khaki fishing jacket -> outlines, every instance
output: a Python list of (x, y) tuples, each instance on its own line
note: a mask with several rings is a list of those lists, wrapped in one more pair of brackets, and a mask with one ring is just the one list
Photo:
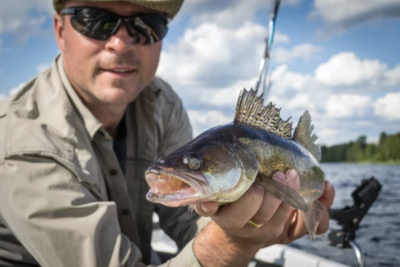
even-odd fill
[(62, 66), (62, 56), (58, 56), (50, 68), (32, 80), (14, 95), (0, 102), (0, 266), (69, 266), (73, 267), (118, 266), (143, 266), (150, 263), (151, 251), (152, 215), (154, 211), (158, 213), (161, 227), (175, 241), (181, 250), (178, 256), (162, 266), (200, 266), (192, 250), (192, 239), (208, 221), (188, 212), (186, 207), (174, 209), (152, 203), (146, 200), (145, 196), (149, 188), (144, 178), (144, 171), (162, 154), (171, 152), (192, 139), (192, 130), (186, 113), (179, 98), (165, 82), (155, 77), (149, 85), (128, 108), (125, 116), (127, 128), (127, 166), (125, 177), (113, 150), (113, 140), (82, 102), (71, 85)]

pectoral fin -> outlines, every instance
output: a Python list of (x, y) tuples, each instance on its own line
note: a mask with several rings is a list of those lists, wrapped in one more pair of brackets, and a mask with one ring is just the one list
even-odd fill
[(323, 216), (325, 211), (325, 207), (323, 206), (319, 200), (311, 201), (308, 205), (308, 211), (306, 212), (302, 212), (302, 216), (304, 220), (304, 222), (308, 230), (309, 236), (310, 236), (310, 240), (314, 240), (317, 229), (320, 222)]
[(283, 202), (290, 206), (294, 208), (302, 211), (307, 212), (308, 208), (307, 204), (304, 200), (299, 194), (289, 187), (272, 179), (265, 176), (261, 174), (258, 174), (257, 181), (258, 184), (262, 185), (265, 189), (267, 191)]

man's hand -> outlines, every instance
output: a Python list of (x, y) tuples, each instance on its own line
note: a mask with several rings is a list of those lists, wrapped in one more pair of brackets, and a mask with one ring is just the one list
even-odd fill
[[(272, 195), (264, 190), (261, 186), (254, 184), (240, 199), (219, 209), (218, 203), (214, 202), (207, 202), (195, 205), (195, 209), (200, 215), (211, 217), (213, 221), (196, 237), (194, 245), (195, 254), (204, 266), (240, 266), (251, 260), (254, 255), (260, 248), (276, 244), (290, 243), (308, 233), (300, 212), (294, 210), (289, 206), (283, 203)], [(326, 209), (323, 217), (318, 227), (317, 234), (323, 233), (327, 231), (329, 226), (329, 216), (327, 210), (332, 206), (335, 193), (333, 186), (327, 180), (325, 183), (325, 191), (319, 200)], [(285, 175), (279, 172), (273, 175), (272, 179), (287, 185), (298, 193), (300, 183), (296, 170), (288, 170)], [(203, 258), (204, 249), (208, 253), (216, 253), (221, 262), (210, 262)], [(256, 224), (263, 224), (259, 229), (248, 223), (250, 220)], [(239, 262), (230, 257), (241, 258), (243, 262)], [(208, 244), (214, 249), (208, 249), (204, 247)], [(213, 258), (208, 254), (209, 261)], [(254, 253), (250, 258), (249, 254)], [(240, 255), (242, 251), (244, 255)]]

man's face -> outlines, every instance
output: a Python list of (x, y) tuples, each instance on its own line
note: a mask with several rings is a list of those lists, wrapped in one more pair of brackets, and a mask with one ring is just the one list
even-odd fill
[[(55, 17), (55, 29), (58, 46), (63, 53), (63, 58), (64, 68), (71, 83), (86, 103), (95, 104), (102, 104), (125, 105), (133, 101), (142, 90), (148, 85), (155, 74), (158, 65), (161, 48), (161, 42), (144, 45), (138, 45), (134, 43), (134, 39), (129, 35), (125, 25), (121, 26), (116, 34), (112, 36), (106, 41), (101, 41), (89, 38), (81, 34), (74, 29), (70, 22), (71, 15), (64, 15), (64, 20), (62, 20), (58, 14)], [(65, 7), (88, 6), (104, 9), (122, 16), (131, 16), (139, 14), (153, 14), (158, 12), (126, 2), (88, 2), (71, 0), (66, 2)], [(121, 73), (120, 70), (131, 70), (133, 71)]]

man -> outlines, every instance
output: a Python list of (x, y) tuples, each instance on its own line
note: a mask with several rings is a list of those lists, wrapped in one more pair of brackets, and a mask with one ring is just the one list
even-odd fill
[[(181, 7), (182, 0), (147, 0), (105, 1), (53, 0), (57, 13), (54, 18), (55, 37), (61, 53), (50, 68), (35, 78), (16, 94), (0, 104), (0, 216), (0, 265), (5, 266), (143, 266), (152, 263), (151, 249), (152, 211), (158, 212), (161, 228), (174, 239), (181, 250), (179, 254), (163, 266), (246, 266), (260, 248), (278, 243), (287, 243), (307, 234), (301, 216), (259, 187), (254, 186), (238, 201), (219, 210), (217, 204), (211, 202), (195, 206), (197, 213), (189, 213), (185, 207), (174, 209), (148, 202), (145, 198), (148, 187), (143, 177), (144, 171), (162, 154), (171, 152), (192, 138), (190, 123), (179, 98), (163, 80), (154, 77), (157, 67), (168, 20), (173, 18)], [(285, 174), (274, 174), (275, 179), (298, 191), (300, 182), (295, 171), (291, 170)], [(335, 190), (326, 182), (326, 189), (321, 201), (327, 209), (332, 205)], [(318, 233), (326, 232), (328, 225), (327, 212), (319, 227)]]

